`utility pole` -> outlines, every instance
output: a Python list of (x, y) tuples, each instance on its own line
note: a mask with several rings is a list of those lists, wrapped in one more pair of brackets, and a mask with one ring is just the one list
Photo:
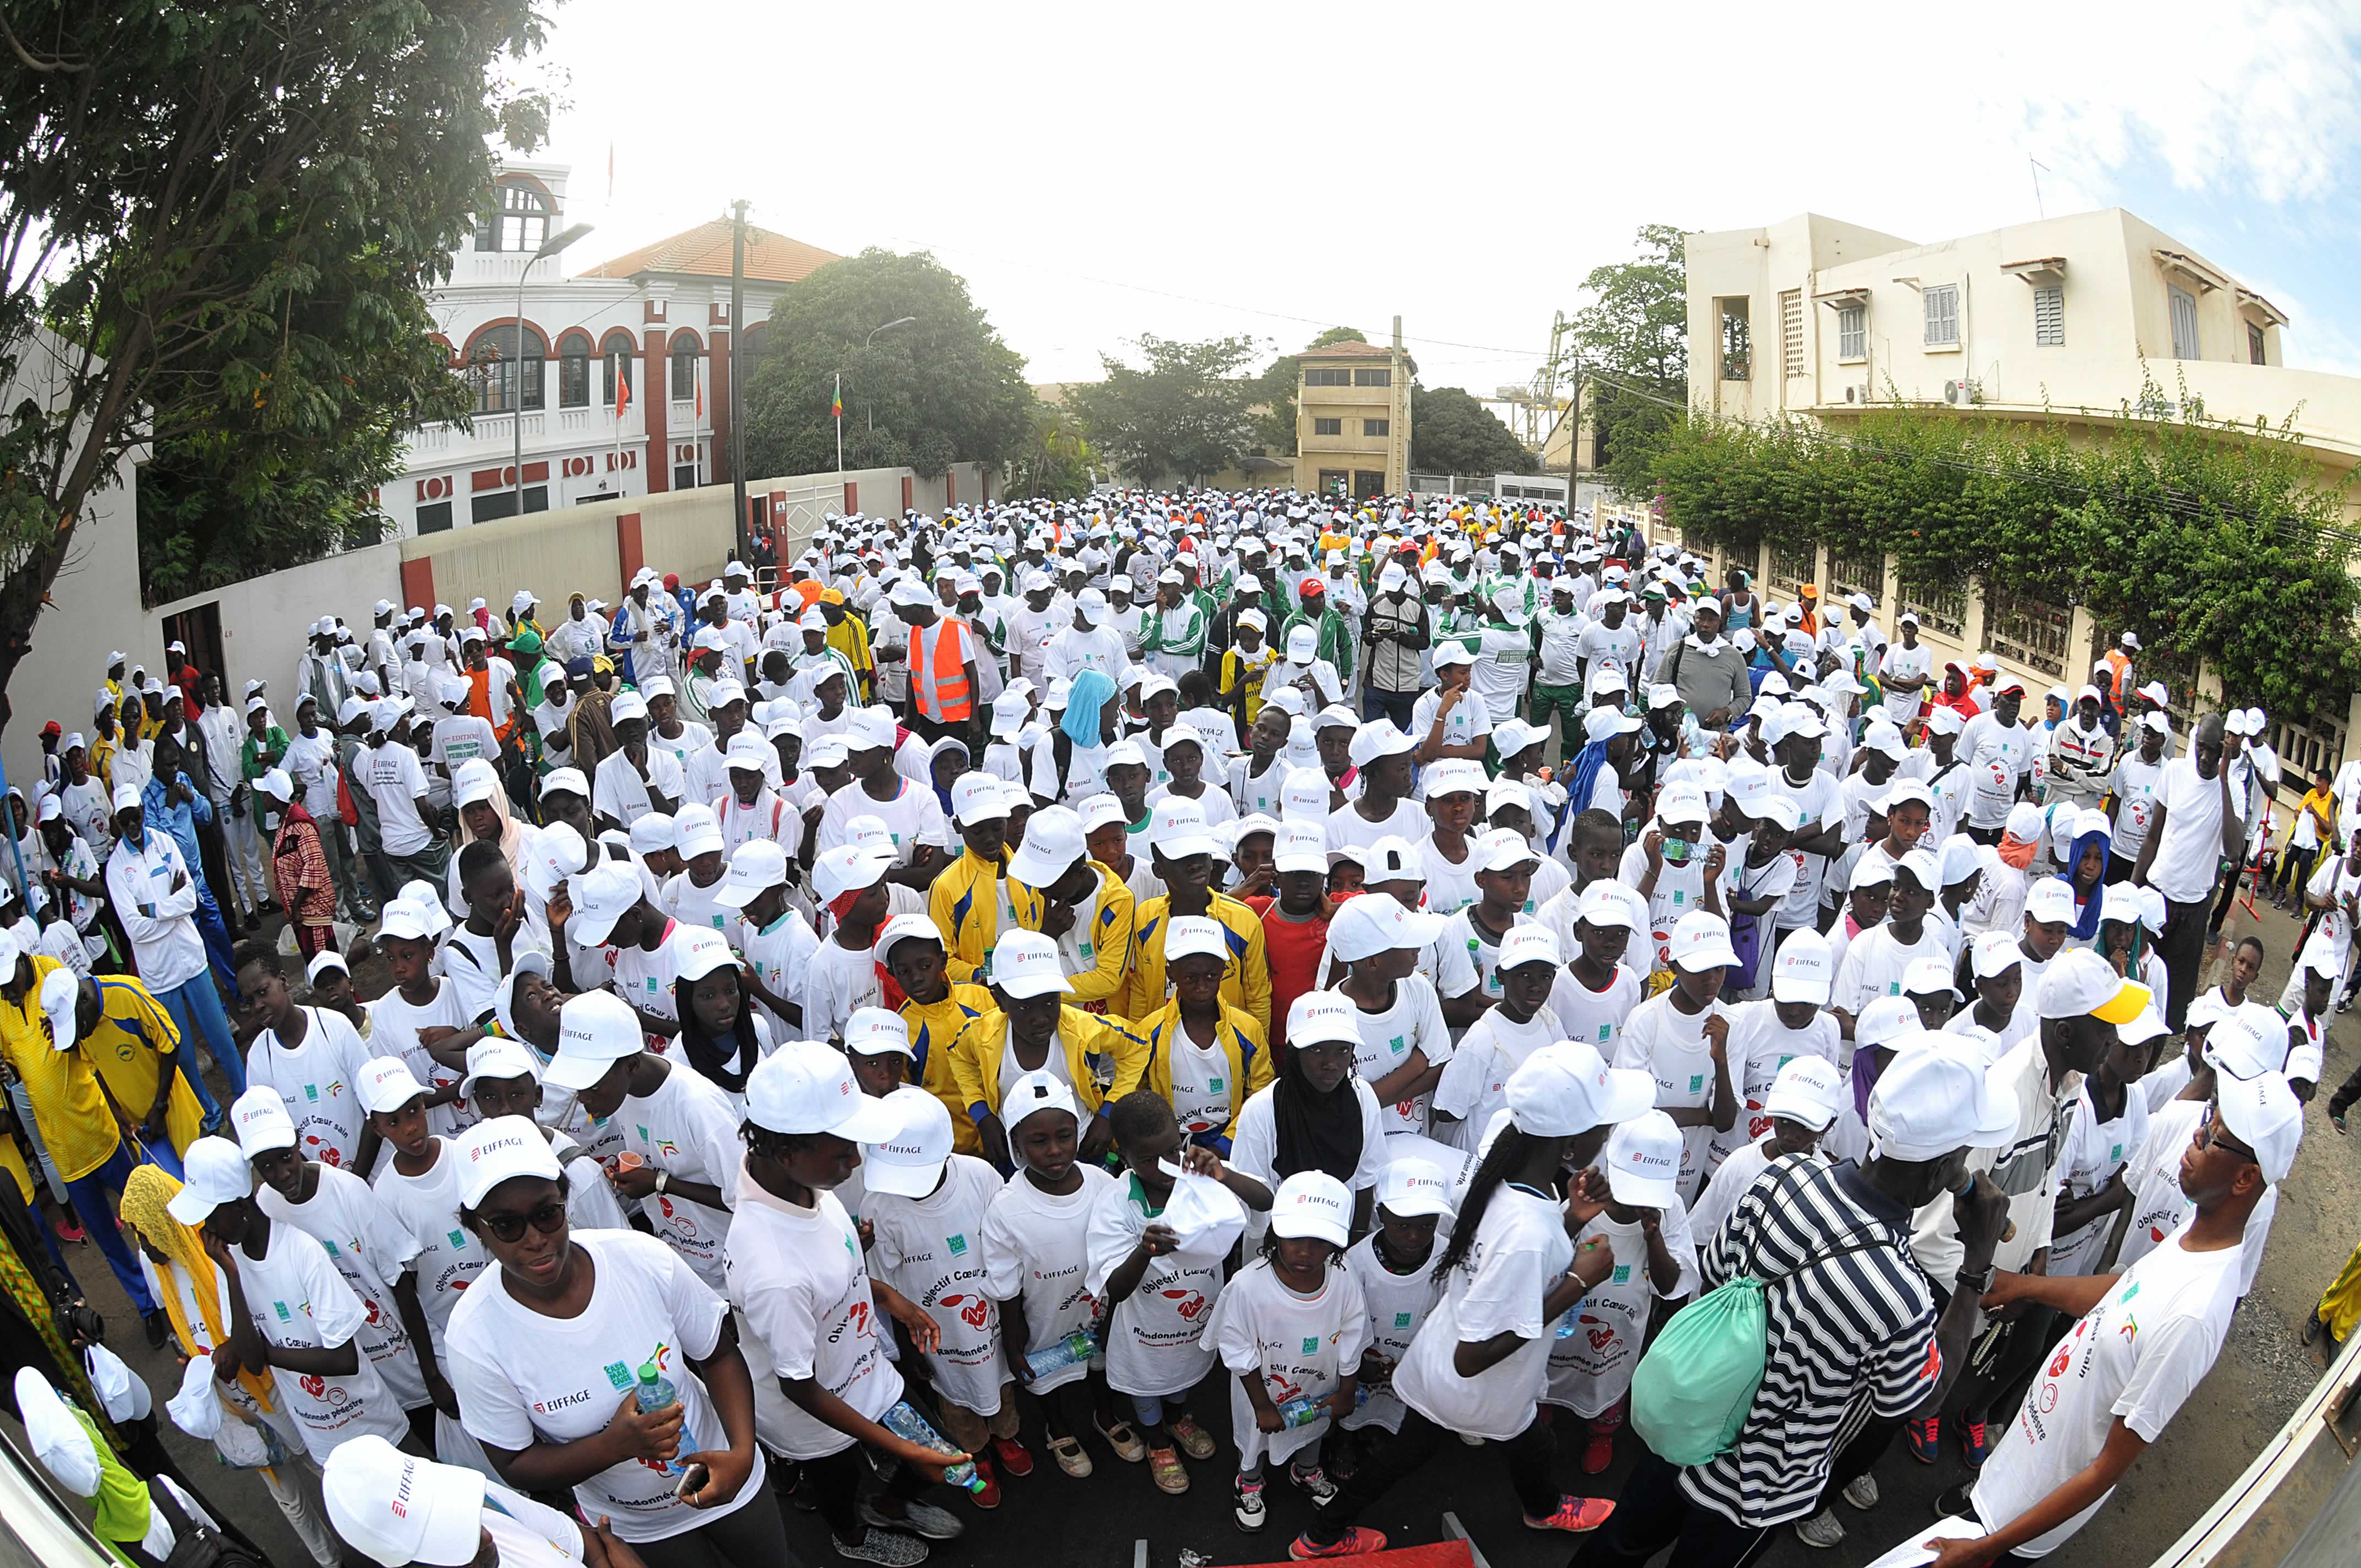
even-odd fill
[(741, 386), (749, 367), (741, 352), (746, 338), (742, 322), (747, 201), (741, 199), (732, 202), (732, 270), (730, 303), (730, 324), (732, 367), (729, 389), (730, 450), (736, 522), (734, 532), (741, 561), (752, 555), (744, 470)]
[(1571, 516), (1575, 505), (1579, 460), (1579, 433), (1582, 390), (1581, 357), (1577, 349), (1573, 363), (1573, 371), (1566, 418), (1569, 436), (1567, 515)]

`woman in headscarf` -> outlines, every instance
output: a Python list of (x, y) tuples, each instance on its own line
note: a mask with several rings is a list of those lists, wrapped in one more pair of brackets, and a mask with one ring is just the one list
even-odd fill
[[(161, 1303), (172, 1334), (174, 1354), (182, 1365), (209, 1357), (229, 1336), (226, 1299), (216, 1267), (194, 1231), (172, 1217), (167, 1206), (183, 1185), (156, 1166), (142, 1165), (126, 1180), (119, 1206), (120, 1218), (134, 1243), (152, 1296)], [(240, 1427), (224, 1426), (214, 1440), (225, 1462), (242, 1468), (258, 1445), (272, 1459), (303, 1453), (300, 1435), (278, 1407), (269, 1376), (242, 1371), (232, 1385), (207, 1378), (226, 1417)], [(293, 1464), (275, 1463), (254, 1467), (289, 1523), (322, 1568), (334, 1568), (340, 1559), (334, 1536), (307, 1504)]]
[(2104, 903), (2105, 875), (2112, 834), (2111, 824), (2105, 813), (2093, 807), (2076, 812), (2071, 819), (2071, 848), (2062, 862), (2061, 875), (2071, 884), (2079, 914), (2069, 934), (2069, 947), (2093, 947), (2096, 942)]
[(521, 886), (525, 879), (525, 859), (530, 846), (531, 828), (516, 819), (495, 766), (480, 756), (463, 762), (452, 777), (452, 796), (464, 829), (464, 839), (454, 850), (446, 873), (444, 901), (454, 920), (465, 920), (468, 909), (462, 895), (457, 850), (471, 841), (496, 842)]
[(1093, 668), (1078, 672), (1067, 690), (1064, 708), (1048, 748), (1035, 747), (1029, 787), (1038, 801), (1072, 803), (1106, 791), (1104, 759), (1108, 746), (1122, 736), (1122, 698), (1114, 678)]
[[(1287, 1047), (1276, 1054), (1274, 1080), (1240, 1108), (1234, 1128), (1230, 1164), (1274, 1190), (1289, 1175), (1318, 1168), (1356, 1191), (1356, 1218), (1365, 1221), (1369, 1208), (1368, 1195), (1386, 1159), (1379, 1107), (1368, 1082), (1352, 1071), (1361, 1038), (1354, 1003), (1338, 991), (1305, 992), (1290, 1005), (1286, 1023)], [(1181, 940), (1177, 920), (1172, 941)]]
[(960, 776), (971, 769), (971, 751), (965, 742), (954, 737), (946, 736), (933, 742), (928, 752), (928, 780), (947, 818), (953, 815), (952, 786)]

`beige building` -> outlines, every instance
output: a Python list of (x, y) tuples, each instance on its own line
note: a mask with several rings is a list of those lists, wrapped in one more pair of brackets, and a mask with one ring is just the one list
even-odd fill
[(1410, 365), (1401, 343), (1398, 317), (1391, 346), (1347, 341), (1304, 352), (1301, 359), (1293, 486), (1301, 491), (1358, 497), (1402, 493), (1409, 488), (1411, 413)]
[[(2290, 423), (2326, 486), (2341, 485), (2361, 461), (2361, 378), (2286, 367), (2281, 337), (2290, 319), (2271, 302), (2188, 246), (2121, 209), (2107, 208), (1925, 245), (1808, 213), (1761, 227), (1686, 236), (1691, 410), (1749, 422), (1807, 416), (1843, 429), (1878, 402), (1953, 407), (1983, 418), (2058, 421), (2092, 433), (2133, 421), (2175, 420), (2193, 401), (2211, 418)], [(1775, 599), (1817, 581), (1823, 595), (1868, 592), (1887, 625), (1903, 608), (1917, 611), (1938, 657), (1989, 650), (2037, 685), (2078, 685), (2120, 630), (2097, 625), (2085, 609), (2046, 601), (2038, 584), (1905, 583), (1891, 559), (1772, 543), (1745, 565)], [(2361, 694), (2323, 712), (2271, 715), (2273, 745), (2298, 770), (2333, 769), (2361, 726)], [(2219, 698), (2218, 671), (2171, 665), (2153, 650), (2137, 665), (2140, 679), (2166, 679), (2180, 720)]]

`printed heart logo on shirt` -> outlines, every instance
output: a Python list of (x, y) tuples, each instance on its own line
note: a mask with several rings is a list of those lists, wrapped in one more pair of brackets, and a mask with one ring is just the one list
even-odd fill
[(299, 1385), (306, 1394), (316, 1399), (324, 1397), (326, 1389), (325, 1378), (316, 1375), (303, 1375), (299, 1377)]

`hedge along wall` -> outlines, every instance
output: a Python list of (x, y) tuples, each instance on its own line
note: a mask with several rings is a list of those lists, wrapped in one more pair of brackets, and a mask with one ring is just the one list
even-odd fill
[[(1788, 552), (1826, 546), (1837, 556), (1892, 554), (1903, 583), (1953, 589), (1979, 574), (1991, 587), (2086, 610), (2102, 627), (2138, 631), (2154, 662), (2212, 671), (2229, 702), (2290, 717), (2344, 713), (2361, 677), (2361, 580), (2352, 573), (2354, 539), (2342, 530), (2343, 491), (2326, 487), (2293, 428), (2211, 422), (2193, 405), (2182, 420), (2139, 419), (2128, 404), (2112, 429), (2069, 418), (2026, 423), (1911, 406), (1874, 407), (1849, 432), (1805, 421), (1752, 426), (1693, 417), (1664, 435), (1653, 469), (1670, 521), (1696, 548), (1707, 543), (1747, 564), (1769, 543)], [(2162, 400), (2151, 384), (2140, 407)]]

